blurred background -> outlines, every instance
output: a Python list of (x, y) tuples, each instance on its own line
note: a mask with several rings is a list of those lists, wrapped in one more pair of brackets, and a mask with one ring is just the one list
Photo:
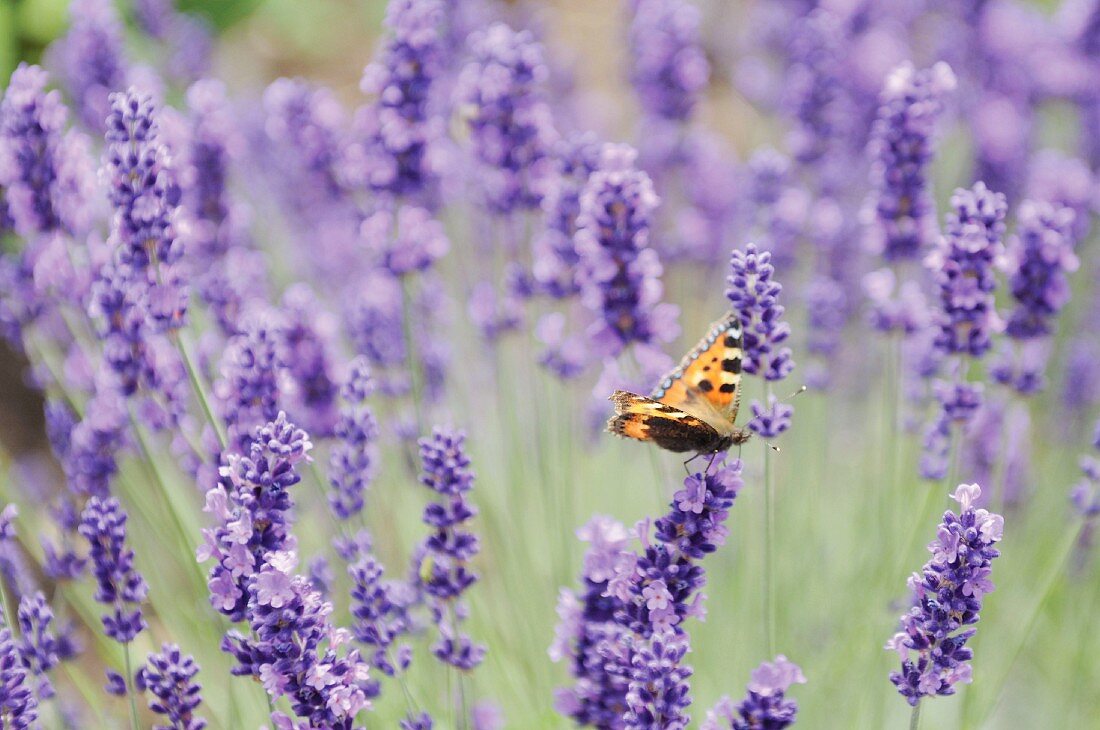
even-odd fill
[[(799, 366), (783, 396), (825, 367), (832, 379), (793, 401), (798, 414), (775, 462), (781, 509), (779, 608), (786, 654), (801, 664), (812, 683), (796, 690), (806, 728), (903, 727), (909, 711), (885, 678), (897, 661), (880, 647), (895, 628), (905, 576), (926, 558), (919, 545), (907, 551), (881, 537), (894, 528), (907, 535), (928, 483), (917, 478), (923, 413), (909, 411), (896, 464), (888, 464), (889, 354), (851, 306), (842, 343), (833, 353), (809, 355), (815, 325), (801, 268), (791, 267), (788, 300)], [(975, 38), (982, 38), (990, 72), (965, 77), (943, 125), (932, 175), (938, 210), (946, 211), (952, 190), (983, 178), (1007, 192), (1013, 208), (1024, 196), (1035, 150), (1051, 149), (1095, 163), (1098, 130), (1080, 102), (1079, 87), (1096, 86), (1094, 67), (1060, 52), (1073, 46), (1093, 5), (1087, 2), (919, 2), (702, 0), (701, 42), (712, 72), (694, 122), (717, 135), (740, 171), (763, 148), (790, 153), (793, 124), (783, 113), (786, 67), (767, 53), (786, 24), (819, 3), (844, 16), (854, 39), (844, 48), (846, 84), (864, 103), (860, 125), (868, 129), (886, 74), (906, 59), (927, 67), (946, 49), (964, 60)], [(594, 513), (611, 514), (627, 523), (659, 512), (683, 473), (675, 456), (642, 454), (643, 445), (615, 442), (590, 427), (606, 414), (593, 373), (567, 385), (540, 371), (532, 391), (506, 391), (477, 367), (457, 366), (445, 410), (470, 431), (488, 546), (480, 561), (485, 578), (472, 593), (471, 632), (490, 644), (488, 663), (474, 675), (477, 694), (503, 707), (506, 727), (567, 727), (570, 723), (552, 710), (552, 689), (568, 682), (566, 668), (547, 662), (558, 587), (575, 585), (584, 550), (571, 531)], [(1052, 355), (1048, 390), (1025, 405), (1032, 419), (1026, 447), (1033, 460), (1009, 514), (1004, 556), (993, 571), (998, 584), (980, 628), (972, 707), (964, 711), (960, 697), (931, 701), (924, 728), (1100, 728), (1100, 571), (1084, 550), (1064, 573), (1059, 561), (1065, 540), (1077, 529), (1066, 495), (1079, 475), (1077, 456), (1088, 448), (1097, 399), (1074, 398), (1075, 387), (1098, 375), (1096, 359), (1073, 371), (1071, 353), (1100, 351), (1095, 323), (1096, 236), (1080, 244), (1081, 265)], [(257, 106), (267, 84), (280, 77), (302, 77), (333, 90), (349, 111), (364, 103), (359, 80), (384, 35), (385, 0), (180, 1), (175, 6), (213, 33), (207, 74), (223, 79), (240, 107)], [(643, 110), (629, 81), (624, 5), (610, 0), (528, 1), (497, 3), (496, 16), (536, 31), (553, 63), (550, 85), (574, 128), (594, 131), (604, 139), (648, 143), (638, 124)], [(696, 720), (721, 694), (737, 695), (763, 654), (759, 611), (761, 528), (759, 494), (749, 489), (734, 509), (729, 528), (736, 539), (710, 562), (709, 621), (692, 626)], [(0, 438), (19, 469), (50, 469), (40, 392), (25, 385), (27, 362), (5, 343), (0, 350)], [(725, 304), (721, 296), (729, 250), (747, 243), (749, 224), (726, 239), (712, 261), (668, 268), (666, 297), (681, 306), (683, 334), (666, 348), (672, 357), (688, 349)], [(66, 0), (5, 0), (0, 7), (0, 79), (22, 61), (41, 62), (48, 45), (68, 29)], [(419, 499), (402, 492), (386, 502), (378, 527), (380, 550), (398, 566), (418, 529)], [(482, 343), (459, 303), (450, 310), (456, 363), (480, 363)], [(127, 12), (128, 47), (136, 60), (160, 67), (171, 52), (171, 41), (151, 39)], [(473, 244), (454, 236), (456, 256), (441, 265), (449, 293), (461, 302)], [(303, 553), (328, 549), (324, 505), (305, 506)], [(535, 352), (528, 343), (502, 348), (515, 383), (534, 370)], [(835, 197), (862, 201), (868, 184), (861, 166)], [(879, 493), (896, 493), (899, 512), (887, 527), (877, 522)], [(813, 241), (817, 225), (806, 204), (796, 212), (802, 244)], [(859, 235), (857, 203), (842, 209), (851, 252)], [(745, 480), (759, 484), (762, 445), (751, 443)], [(219, 685), (219, 654), (213, 645), (194, 649)], [(406, 475), (401, 455), (387, 454), (383, 471), (391, 483)], [(490, 398), (524, 425), (518, 435), (484, 403)], [(214, 685), (208, 699), (224, 718), (231, 690)], [(442, 679), (431, 673), (415, 680), (414, 690), (430, 696)], [(390, 690), (377, 716), (392, 721), (402, 713)], [(157, 546), (157, 529), (145, 526), (134, 537), (148, 552)], [(1097, 191), (1089, 178), (1084, 209), (1091, 219)], [(182, 85), (169, 84), (164, 99), (181, 106)], [(166, 586), (186, 570), (180, 561), (167, 566)], [(292, 265), (284, 261), (280, 285), (293, 280)], [(100, 679), (92, 657), (85, 687)], [(921, 538), (934, 536), (934, 521), (919, 527)], [(563, 515), (558, 494), (569, 494), (568, 520)], [(982, 16), (977, 30), (959, 20)], [(903, 568), (882, 580), (881, 568)], [(754, 382), (747, 397), (762, 395)]]

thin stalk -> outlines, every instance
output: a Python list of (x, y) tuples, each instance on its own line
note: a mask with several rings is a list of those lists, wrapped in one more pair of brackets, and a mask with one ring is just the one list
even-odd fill
[(909, 726), (909, 730), (918, 730), (920, 725), (921, 703), (919, 703), (913, 706)]
[(181, 336), (178, 331), (173, 330), (170, 334), (170, 338), (178, 351), (186, 371), (193, 390), (207, 420), (213, 429), (220, 447), (224, 451), (228, 446), (228, 440), (220, 421), (215, 415), (201, 380)]
[(130, 642), (125, 642), (123, 647), (125, 674), (125, 684), (127, 693), (129, 700), (129, 706), (131, 726), (132, 730), (140, 730), (135, 694), (133, 684), (133, 676), (130, 652)]
[[(775, 495), (774, 476), (772, 468), (772, 449), (766, 442), (763, 446), (764, 454), (764, 475), (765, 543), (764, 547), (765, 559), (765, 577), (764, 606), (767, 641), (767, 657), (776, 656), (776, 601), (775, 568)], [(771, 394), (771, 383), (765, 380), (764, 389), (764, 402), (769, 403)]]

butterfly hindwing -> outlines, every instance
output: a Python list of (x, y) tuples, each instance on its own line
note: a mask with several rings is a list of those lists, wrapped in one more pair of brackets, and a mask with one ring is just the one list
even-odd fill
[(723, 422), (712, 425), (731, 428), (736, 419), (740, 398), (740, 386), (742, 362), (742, 326), (738, 316), (732, 311), (711, 325), (708, 332), (682, 360), (680, 364), (663, 378), (651, 395), (652, 399), (710, 420), (716, 417)]
[(618, 435), (642, 441), (650, 441), (667, 450), (677, 452), (705, 452), (713, 450), (721, 438), (717, 431), (703, 420), (669, 405), (635, 394), (624, 391), (616, 391), (610, 398), (615, 406), (616, 414), (608, 421), (607, 430)]

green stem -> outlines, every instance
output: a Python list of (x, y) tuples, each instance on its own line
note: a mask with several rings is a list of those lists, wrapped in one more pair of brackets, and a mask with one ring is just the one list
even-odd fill
[(913, 706), (909, 726), (909, 730), (918, 730), (920, 724), (921, 704), (919, 703)]
[[(774, 477), (771, 463), (772, 457), (772, 449), (766, 442), (763, 446), (764, 452), (764, 500), (765, 518), (764, 522), (765, 536), (765, 581), (764, 602), (767, 643), (767, 657), (776, 656), (776, 609), (775, 560), (775, 508)], [(766, 381), (764, 387), (764, 402), (768, 404), (771, 394), (771, 384)]]
[(132, 730), (139, 730), (138, 714), (134, 690), (130, 651), (130, 643), (126, 642), (123, 646), (125, 673), (125, 681), (127, 693), (129, 700), (129, 705), (131, 726)]
[(207, 420), (213, 429), (221, 449), (225, 450), (228, 446), (228, 439), (218, 418), (216, 417), (202, 382), (179, 332), (171, 331), (170, 337), (179, 353), (193, 390)]

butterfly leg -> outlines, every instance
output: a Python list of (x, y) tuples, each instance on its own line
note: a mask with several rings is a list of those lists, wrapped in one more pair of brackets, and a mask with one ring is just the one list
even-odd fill
[(711, 461), (707, 462), (706, 467), (703, 472), (704, 476), (711, 473), (711, 468), (718, 457), (718, 452), (714, 452), (711, 456)]
[(698, 458), (703, 454), (697, 453), (683, 462), (683, 466), (685, 470), (686, 474), (690, 476), (691, 473), (689, 468), (689, 464)]

